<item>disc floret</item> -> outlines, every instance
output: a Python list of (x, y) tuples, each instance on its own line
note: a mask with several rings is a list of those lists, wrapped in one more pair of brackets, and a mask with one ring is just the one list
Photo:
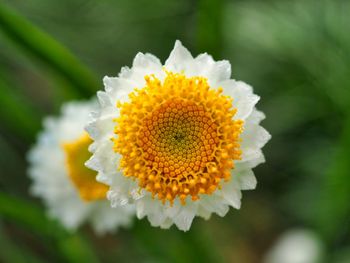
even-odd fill
[(198, 200), (201, 194), (211, 194), (219, 188), (222, 180), (229, 181), (231, 176), (231, 171), (234, 167), (234, 161), (241, 159), (240, 136), (242, 132), (243, 121), (233, 119), (237, 110), (232, 106), (233, 99), (222, 94), (222, 88), (214, 89), (210, 87), (206, 78), (198, 76), (188, 77), (181, 73), (166, 72), (166, 76), (163, 82), (153, 75), (145, 76), (146, 84), (142, 89), (136, 89), (129, 95), (130, 101), (116, 104), (120, 111), (120, 116), (115, 121), (114, 151), (122, 155), (119, 168), (123, 171), (124, 176), (137, 180), (139, 187), (148, 191), (163, 202), (170, 201), (172, 204), (177, 197), (184, 204), (188, 195), (194, 201)]
[(96, 181), (96, 172), (88, 168), (83, 164), (91, 157), (91, 153), (87, 150), (92, 141), (89, 136), (85, 131), (79, 138), (73, 141), (63, 143), (63, 147), (66, 159), (66, 166), (68, 173), (70, 179), (78, 191), (81, 199), (85, 201), (92, 201), (105, 199), (108, 188), (109, 187), (105, 185)]

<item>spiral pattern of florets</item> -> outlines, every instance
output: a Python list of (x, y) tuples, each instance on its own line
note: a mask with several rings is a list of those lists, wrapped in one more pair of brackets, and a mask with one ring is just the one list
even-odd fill
[(137, 180), (140, 187), (152, 193), (152, 197), (157, 197), (165, 203), (168, 199), (171, 204), (177, 196), (184, 203), (187, 196), (191, 196), (193, 201), (199, 199), (201, 194), (211, 194), (219, 188), (221, 180), (229, 180), (234, 166), (234, 160), (239, 160), (241, 156), (240, 143), (243, 121), (233, 119), (236, 111), (229, 96), (223, 96), (221, 88), (211, 89), (205, 77), (193, 77), (187, 78), (184, 74), (168, 72), (163, 82), (154, 76), (145, 76), (146, 85), (130, 94), (130, 101), (125, 103), (117, 103), (120, 110), (120, 117), (116, 119), (114, 143), (114, 151), (121, 154), (120, 168), (125, 176)]

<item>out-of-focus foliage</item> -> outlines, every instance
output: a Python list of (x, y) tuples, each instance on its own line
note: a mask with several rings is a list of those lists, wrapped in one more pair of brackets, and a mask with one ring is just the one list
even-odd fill
[[(280, 233), (295, 226), (308, 228), (316, 233), (324, 244), (324, 262), (350, 263), (350, 204), (350, 178), (348, 174), (350, 170), (350, 2), (338, 0), (296, 0), (292, 1), (224, 0), (133, 1), (121, 0), (96, 1), (88, 0), (35, 1), (6, 0), (0, 3), (0, 198), (0, 262), (225, 262), (258, 263)], [(206, 51), (218, 59), (227, 59), (232, 63), (233, 77), (251, 84), (261, 97), (258, 107), (266, 113), (267, 117), (263, 124), (272, 134), (272, 139), (264, 149), (267, 163), (254, 169), (259, 181), (257, 190), (244, 193), (243, 205), (240, 211), (231, 210), (225, 218), (214, 216), (208, 221), (196, 219), (190, 232), (184, 234), (173, 228), (167, 231), (150, 227), (147, 221), (135, 221), (135, 226), (104, 237), (96, 237), (87, 226), (75, 234), (67, 233), (62, 227), (43, 216), (45, 211), (41, 202), (28, 194), (29, 181), (26, 176), (25, 154), (41, 126), (40, 121), (43, 116), (57, 113), (60, 104), (68, 99), (90, 97), (102, 84), (103, 75), (116, 76), (123, 65), (129, 65), (137, 52), (150, 52), (165, 60), (176, 39), (180, 39), (194, 54)]]

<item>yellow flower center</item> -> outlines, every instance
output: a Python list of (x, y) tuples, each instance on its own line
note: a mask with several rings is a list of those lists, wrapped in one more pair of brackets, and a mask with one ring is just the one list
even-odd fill
[(69, 177), (76, 188), (77, 189), (82, 200), (87, 201), (92, 201), (96, 200), (105, 199), (108, 188), (105, 184), (100, 183), (95, 180), (96, 176), (96, 172), (87, 168), (84, 163), (90, 158), (91, 154), (88, 150), (88, 146), (93, 142), (85, 131), (84, 134), (76, 140), (71, 142), (67, 142), (63, 144), (63, 148), (65, 153), (66, 161), (66, 166), (68, 173)]
[(168, 72), (163, 83), (153, 75), (145, 77), (146, 85), (141, 89), (137, 89), (129, 95), (130, 102), (122, 103), (118, 102), (117, 106), (120, 110), (120, 117), (116, 119), (114, 146), (114, 151), (122, 155), (120, 166), (125, 176), (137, 179), (140, 187), (152, 193), (153, 197), (157, 196), (164, 203), (168, 200), (172, 204), (175, 198), (179, 197), (183, 205), (187, 196), (191, 196), (193, 201), (199, 199), (199, 194), (211, 194), (220, 187), (221, 180), (229, 180), (231, 175), (230, 171), (234, 166), (234, 160), (240, 159), (241, 153), (239, 143), (243, 120), (232, 120), (237, 110), (232, 107), (232, 98), (222, 95), (222, 88), (211, 89), (206, 78), (202, 77), (194, 77), (188, 78), (183, 74)]

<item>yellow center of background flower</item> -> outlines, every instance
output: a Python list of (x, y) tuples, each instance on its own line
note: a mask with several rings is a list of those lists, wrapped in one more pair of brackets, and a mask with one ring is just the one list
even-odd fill
[(75, 141), (69, 142), (63, 144), (63, 148), (65, 153), (66, 161), (66, 166), (68, 173), (69, 177), (79, 193), (79, 196), (85, 201), (92, 201), (96, 200), (105, 199), (108, 186), (98, 182), (95, 180), (96, 176), (96, 172), (87, 168), (84, 164), (91, 156), (91, 154), (88, 150), (88, 146), (93, 142), (85, 131), (84, 134)]
[(168, 72), (163, 83), (154, 76), (145, 76), (146, 86), (130, 94), (130, 102), (117, 104), (120, 109), (120, 117), (116, 119), (115, 133), (117, 137), (112, 139), (114, 143), (114, 151), (121, 154), (120, 168), (125, 176), (137, 179), (140, 187), (152, 193), (152, 197), (156, 196), (165, 203), (167, 199), (171, 204), (177, 196), (184, 205), (187, 196), (191, 196), (193, 201), (199, 199), (199, 194), (210, 194), (219, 188), (221, 180), (229, 180), (231, 175), (230, 171), (234, 166), (234, 160), (240, 159), (241, 153), (239, 143), (243, 120), (232, 120), (237, 110), (232, 107), (232, 98), (222, 95), (222, 89), (211, 89), (208, 84), (207, 79), (203, 77), (194, 77), (188, 78), (184, 75)]

